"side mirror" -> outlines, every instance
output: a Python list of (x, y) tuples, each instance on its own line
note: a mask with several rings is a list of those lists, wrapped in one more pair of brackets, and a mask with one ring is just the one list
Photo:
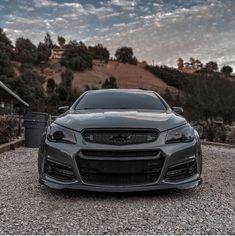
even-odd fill
[(176, 113), (180, 115), (181, 115), (185, 112), (184, 111), (182, 107), (172, 107), (172, 110)]
[(57, 112), (60, 114), (64, 113), (69, 110), (69, 106), (62, 106), (58, 108)]

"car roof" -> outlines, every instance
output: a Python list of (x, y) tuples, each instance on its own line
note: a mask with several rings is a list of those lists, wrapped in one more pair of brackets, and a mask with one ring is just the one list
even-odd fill
[(85, 93), (111, 93), (109, 92), (116, 93), (134, 93), (151, 94), (156, 92), (150, 90), (134, 89), (100, 89), (98, 90), (90, 90)]

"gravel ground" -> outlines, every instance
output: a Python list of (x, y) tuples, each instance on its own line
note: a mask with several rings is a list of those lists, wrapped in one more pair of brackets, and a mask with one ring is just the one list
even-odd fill
[(39, 185), (37, 178), (37, 149), (20, 148), (0, 155), (0, 234), (235, 234), (235, 149), (211, 146), (203, 146), (204, 162), (203, 176), (204, 182), (201, 186), (195, 189), (186, 191), (164, 191), (124, 194), (97, 193), (76, 191), (54, 191)]

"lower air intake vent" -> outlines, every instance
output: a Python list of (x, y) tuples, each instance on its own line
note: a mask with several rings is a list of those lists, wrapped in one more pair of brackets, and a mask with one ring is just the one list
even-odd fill
[(87, 184), (110, 186), (118, 186), (139, 185), (155, 183), (158, 179), (164, 162), (164, 156), (160, 152), (156, 150), (138, 151), (117, 151), (101, 150), (83, 150), (76, 158), (77, 163), (82, 180)]
[(45, 172), (50, 176), (59, 180), (70, 181), (75, 179), (75, 176), (72, 167), (57, 163), (47, 160), (45, 164)]
[(192, 176), (197, 173), (197, 166), (195, 158), (194, 160), (188, 161), (190, 162), (183, 163), (169, 167), (166, 176), (165, 180), (170, 180), (175, 181), (187, 178), (191, 176)]

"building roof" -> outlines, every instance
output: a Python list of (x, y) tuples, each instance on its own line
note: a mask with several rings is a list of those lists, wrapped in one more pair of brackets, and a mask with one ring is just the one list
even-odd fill
[(1, 88), (17, 100), (22, 104), (23, 104), (23, 105), (28, 107), (30, 105), (23, 100), (15, 93), (10, 89), (2, 82), (0, 80), (0, 88)]

